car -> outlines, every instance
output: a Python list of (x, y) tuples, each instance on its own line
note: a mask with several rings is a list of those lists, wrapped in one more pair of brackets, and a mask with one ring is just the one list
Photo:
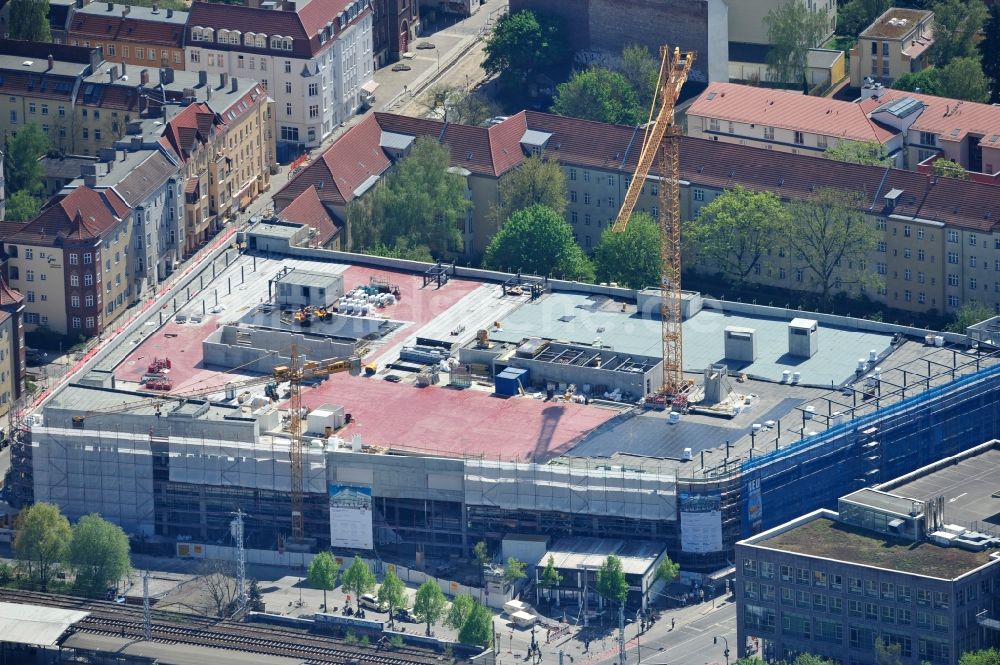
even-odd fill
[(377, 598), (372, 594), (363, 594), (359, 600), (359, 605), (362, 609), (380, 612), (388, 612), (388, 605), (380, 604)]
[(402, 608), (395, 611), (395, 620), (408, 623), (419, 623), (418, 619), (414, 615), (411, 611), (407, 609)]
[(390, 382), (394, 383), (398, 383), (402, 380), (400, 376), (393, 374), (389, 374), (384, 377), (384, 380)]

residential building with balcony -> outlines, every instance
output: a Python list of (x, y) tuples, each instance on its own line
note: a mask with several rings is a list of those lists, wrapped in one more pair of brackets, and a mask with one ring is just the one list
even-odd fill
[(860, 87), (866, 78), (889, 85), (902, 75), (920, 71), (928, 66), (929, 51), (934, 42), (934, 12), (924, 10), (890, 7), (860, 34), (857, 43), (850, 51), (851, 82)]
[(303, 2), (280, 1), (261, 3), (260, 7), (236, 6), (199, 1), (192, 4), (185, 45), (188, 69), (204, 69), (213, 77), (220, 74), (259, 81), (275, 101), (274, 113), (279, 161), (289, 161), (307, 149), (315, 147), (339, 125), (356, 112), (374, 92), (373, 72), (374, 68), (372, 10), (368, 0), (307, 0)]
[(848, 665), (866, 665), (875, 661), (876, 641), (899, 646), (902, 665), (957, 665), (963, 652), (1000, 646), (1000, 539), (992, 524), (995, 512), (991, 502), (1000, 479), (1000, 441), (995, 440), (887, 483), (851, 492), (839, 499), (838, 510), (818, 510), (736, 543), (736, 597), (739, 658), (758, 648), (764, 660), (791, 659), (804, 651)]
[(184, 41), (187, 12), (176, 12), (172, 9), (160, 9), (155, 4), (149, 8), (109, 2), (93, 2), (73, 10), (66, 42), (71, 45), (92, 48), (100, 48), (105, 61), (153, 69), (166, 68), (177, 70), (185, 70)]
[(2, 239), (10, 284), (25, 296), (24, 322), (27, 332), (43, 327), (65, 335), (89, 337), (100, 333), (120, 317), (128, 307), (131, 290), (129, 260), (132, 231), (132, 210), (112, 188), (98, 192), (85, 186), (53, 197), (35, 218), (18, 231)]

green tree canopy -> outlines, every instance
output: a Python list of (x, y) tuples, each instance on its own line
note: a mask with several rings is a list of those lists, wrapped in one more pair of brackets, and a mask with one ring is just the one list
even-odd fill
[(982, 0), (935, 0), (929, 8), (934, 12), (934, 41), (930, 53), (931, 60), (937, 67), (943, 67), (955, 59), (978, 56), (977, 42), (979, 32), (983, 28), (988, 16), (988, 12)]
[(361, 199), (353, 201), (348, 210), (348, 219), (352, 247), (358, 252), (380, 244), (392, 248), (403, 246), (413, 247), (426, 246), (434, 257), (443, 259), (461, 246), (461, 229), (471, 204), (466, 198), (466, 183), (462, 176), (448, 172), (450, 157), (448, 148), (433, 139), (421, 137), (416, 140), (409, 155), (400, 161), (394, 171), (378, 186)]
[(902, 645), (885, 641), (879, 636), (875, 642), (875, 665), (902, 665), (901, 655), (902, 651)]
[(827, 148), (823, 154), (827, 157), (839, 161), (861, 164), (885, 166), (889, 163), (884, 146), (874, 141), (861, 141), (845, 140)]
[(459, 631), (458, 639), (462, 644), (480, 646), (486, 646), (491, 644), (493, 614), (486, 607), (473, 599), (469, 612)]
[(446, 598), (435, 580), (427, 579), (418, 589), (415, 596), (413, 612), (418, 619), (426, 623), (426, 634), (430, 636), (432, 626), (443, 616), (447, 602)]
[(52, 42), (49, 20), (49, 0), (11, 0), (9, 12), (9, 37), (12, 39), (42, 42)]
[(539, 586), (546, 588), (551, 588), (559, 586), (563, 580), (563, 576), (559, 573), (555, 565), (554, 556), (550, 554), (547, 560), (546, 566), (543, 570), (538, 582)]
[(680, 570), (680, 565), (672, 561), (669, 556), (664, 556), (663, 560), (658, 564), (655, 573), (655, 579), (664, 582), (668, 584), (678, 577)]
[(986, 320), (994, 316), (994, 312), (986, 303), (965, 303), (955, 314), (952, 322), (948, 324), (947, 329), (950, 331), (964, 334), (968, 327)]
[(90, 597), (101, 597), (110, 586), (114, 585), (131, 570), (130, 550), (128, 538), (120, 527), (105, 520), (99, 515), (95, 513), (83, 517), (72, 527), (72, 538), (69, 551), (69, 561), (76, 575), (75, 585), (77, 590)]
[(938, 94), (945, 97), (978, 102), (987, 102), (990, 97), (990, 82), (984, 73), (978, 57), (957, 57), (938, 70)]
[(5, 207), (5, 215), (4, 219), (8, 221), (28, 221), (34, 219), (39, 213), (41, 206), (41, 201), (26, 191), (22, 190), (15, 193), (7, 199)]
[(484, 541), (478, 541), (473, 549), (473, 554), (481, 567), (485, 567), (491, 560), (488, 544)]
[(33, 505), (19, 514), (15, 524), (16, 535), (13, 544), (13, 551), (16, 558), (27, 570), (29, 579), (40, 586), (42, 591), (46, 591), (54, 568), (63, 563), (67, 557), (72, 536), (72, 531), (68, 521), (54, 504), (41, 502)]
[(307, 578), (310, 584), (315, 588), (322, 589), (324, 594), (323, 606), (325, 611), (327, 608), (327, 591), (332, 590), (335, 588), (340, 568), (339, 564), (329, 551), (321, 551), (312, 560), (309, 565), (307, 573)]
[(835, 289), (853, 285), (877, 285), (876, 278), (864, 266), (869, 253), (875, 249), (879, 234), (864, 212), (864, 203), (859, 193), (833, 189), (820, 189), (814, 199), (793, 201), (789, 205), (790, 225), (782, 240), (791, 248), (791, 255), (798, 257), (799, 264), (814, 289), (819, 292), (824, 302), (829, 302)]
[(394, 617), (396, 609), (408, 607), (408, 598), (405, 592), (405, 585), (391, 569), (385, 576), (382, 584), (379, 589), (378, 596), (378, 600), (380, 604), (388, 605), (390, 626), (394, 626)]
[(400, 238), (392, 247), (379, 243), (367, 249), (362, 253), (369, 255), (430, 263), (434, 261), (429, 249), (426, 245), (412, 245), (410, 239), (406, 238)]
[(646, 116), (641, 109), (636, 92), (622, 74), (600, 67), (593, 67), (585, 70), (574, 72), (569, 81), (557, 85), (552, 111), (560, 115), (614, 124), (636, 125), (646, 120)]
[(960, 658), (959, 665), (1000, 665), (1000, 651), (992, 648), (987, 650), (971, 651), (963, 653)]
[(475, 601), (469, 594), (456, 596), (453, 600), (447, 616), (444, 624), (459, 631), (471, 613)]
[(686, 242), (700, 254), (710, 260), (721, 273), (738, 284), (744, 284), (748, 277), (765, 259), (767, 251), (788, 228), (789, 214), (776, 194), (767, 191), (755, 192), (738, 185), (734, 189), (725, 191), (700, 210), (697, 217), (686, 225)]
[(39, 158), (45, 154), (49, 147), (48, 137), (41, 131), (37, 125), (32, 123), (25, 126), (7, 139), (6, 161), (7, 187), (10, 194), (21, 191), (25, 191), (33, 195), (41, 194), (44, 186), (43, 180), (44, 170)]
[(422, 105), (435, 116), (441, 118), (447, 122), (470, 125), (478, 125), (491, 118), (500, 115), (502, 110), (496, 102), (480, 92), (470, 92), (461, 87), (445, 84), (437, 84), (430, 87), (421, 100)]
[(781, 83), (799, 83), (805, 81), (806, 61), (809, 49), (817, 46), (822, 38), (829, 33), (828, 17), (824, 11), (810, 9), (805, 3), (798, 0), (788, 0), (785, 4), (770, 10), (764, 19), (768, 32), (769, 41), (773, 45), (767, 56), (770, 80)]
[[(652, 54), (647, 47), (639, 44), (633, 44), (625, 46), (621, 55), (621, 62), (616, 68), (622, 75), (636, 93), (639, 108), (643, 113), (648, 114), (657, 90), (660, 63), (657, 57)], [(648, 116), (642, 117), (642, 121), (647, 120)]]
[(839, 7), (837, 26), (838, 33), (844, 35), (858, 35), (873, 22), (879, 16), (891, 6), (890, 0), (849, 0), (845, 2), (838, 3)]
[(989, 9), (989, 17), (983, 29), (983, 37), (978, 46), (983, 73), (991, 80), (991, 102), (995, 103), (1000, 102), (1000, 4), (993, 3)]
[(506, 583), (512, 585), (519, 581), (527, 577), (526, 568), (526, 564), (520, 560), (510, 557), (507, 561), (504, 570), (503, 578)]
[(933, 161), (932, 166), (934, 175), (942, 177), (947, 177), (964, 180), (969, 178), (968, 173), (964, 167), (956, 162), (944, 158), (940, 158)]
[(484, 264), (491, 269), (515, 271), (520, 270), (529, 274), (584, 281), (593, 281), (593, 267), (573, 238), (572, 229), (562, 216), (543, 206), (533, 206), (514, 213), (489, 243), (484, 256)]
[(544, 206), (563, 216), (567, 203), (565, 174), (557, 161), (547, 157), (531, 156), (523, 162), (521, 166), (503, 175), (499, 183), (499, 203), (494, 206), (490, 215), (497, 230), (515, 212), (537, 205)]
[(610, 227), (602, 234), (601, 239), (593, 254), (593, 258), (598, 282), (615, 282), (622, 286), (633, 289), (660, 285), (659, 226), (655, 220), (645, 212), (634, 213), (624, 232), (616, 233)]
[(617, 603), (624, 603), (627, 598), (629, 586), (624, 573), (621, 561), (616, 555), (609, 555), (597, 572), (596, 589), (598, 594), (607, 600)]
[(373, 590), (376, 585), (376, 577), (371, 571), (368, 566), (359, 556), (355, 556), (351, 566), (342, 574), (341, 581), (344, 590), (354, 594), (357, 608), (360, 609), (360, 596)]
[(497, 76), (502, 87), (520, 86), (531, 80), (536, 74), (564, 61), (567, 55), (561, 31), (554, 22), (529, 10), (501, 16), (492, 33), (488, 36), (484, 47), (485, 59), (482, 66), (488, 76)]
[(918, 72), (907, 73), (894, 80), (892, 87), (898, 90), (911, 91), (936, 96), (940, 94), (939, 70), (932, 68), (926, 68)]

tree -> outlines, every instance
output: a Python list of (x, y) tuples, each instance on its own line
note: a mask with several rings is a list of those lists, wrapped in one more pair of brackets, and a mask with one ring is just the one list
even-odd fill
[(28, 221), (34, 219), (39, 213), (41, 206), (41, 201), (26, 191), (22, 190), (15, 193), (7, 199), (5, 209), (5, 219), (8, 221)]
[(24, 191), (34, 195), (39, 194), (43, 189), (44, 168), (39, 159), (49, 149), (49, 142), (47, 137), (36, 124), (28, 124), (7, 139), (6, 163), (7, 185), (9, 193)]
[(523, 162), (521, 166), (507, 173), (499, 181), (499, 203), (492, 208), (490, 216), (497, 229), (515, 212), (537, 205), (543, 205), (563, 217), (567, 203), (565, 174), (556, 160), (546, 157), (531, 156)]
[(877, 637), (875, 643), (875, 665), (902, 665), (901, 655), (902, 651), (902, 645), (897, 643), (884, 642), (881, 637)]
[(510, 585), (515, 585), (518, 581), (527, 577), (526, 570), (526, 564), (520, 560), (510, 557), (507, 561), (504, 571), (503, 578), (505, 582)]
[(480, 575), (483, 582), (485, 583), (486, 566), (490, 563), (491, 559), (487, 543), (484, 541), (478, 541), (473, 549), (473, 553), (480, 566)]
[(348, 220), (352, 246), (357, 252), (380, 244), (389, 247), (398, 247), (400, 242), (409, 247), (426, 246), (434, 257), (442, 258), (461, 245), (461, 226), (472, 203), (466, 197), (466, 183), (462, 176), (448, 172), (450, 161), (449, 149), (433, 139), (420, 137), (416, 140), (410, 153), (384, 181), (360, 201), (352, 202), (348, 209)]
[(620, 559), (614, 555), (609, 555), (597, 571), (596, 590), (598, 594), (607, 600), (621, 604), (627, 599), (629, 585), (625, 577)]
[(994, 316), (994, 311), (985, 303), (966, 303), (955, 313), (952, 322), (948, 324), (947, 330), (964, 334), (969, 326), (982, 322)]
[(875, 141), (857, 141), (845, 140), (827, 148), (823, 153), (825, 157), (839, 161), (860, 164), (887, 166), (889, 161), (884, 147)]
[(72, 539), (69, 551), (69, 563), (73, 568), (76, 576), (75, 583), (77, 590), (92, 597), (101, 597), (112, 584), (117, 585), (117, 581), (128, 574), (131, 569), (130, 552), (128, 537), (120, 527), (105, 520), (98, 514), (94, 513), (82, 517), (72, 528)]
[(485, 646), (491, 644), (492, 622), (493, 615), (486, 607), (477, 601), (473, 600), (468, 614), (459, 631), (458, 639), (462, 644), (480, 646)]
[(984, 73), (978, 57), (963, 57), (954, 59), (940, 69), (938, 73), (938, 94), (945, 97), (978, 102), (987, 102), (990, 97), (990, 82)]
[(363, 252), (370, 255), (401, 259), (406, 260), (425, 262), (429, 263), (434, 261), (429, 249), (426, 245), (412, 245), (409, 239), (405, 238), (401, 238), (396, 241), (395, 245), (390, 247), (380, 243), (373, 246)]
[(10, 5), (9, 28), (9, 37), (12, 39), (41, 42), (52, 42), (49, 20), (49, 0), (13, 0)]
[(536, 74), (563, 61), (567, 52), (559, 29), (553, 22), (528, 10), (502, 16), (487, 39), (484, 48), (485, 57), (482, 66), (488, 76), (497, 76), (501, 86), (507, 88), (524, 85)]
[(436, 581), (428, 578), (418, 589), (415, 596), (413, 611), (415, 616), (426, 623), (426, 635), (431, 636), (431, 628), (443, 615), (447, 601)]
[[(248, 604), (250, 611), (263, 612), (265, 609), (265, 604), (260, 586), (258, 580), (251, 580), (250, 583), (248, 593)], [(324, 601), (324, 610), (325, 608), (325, 599)]]
[(659, 226), (653, 218), (646, 213), (640, 212), (633, 215), (625, 231), (618, 233), (609, 228), (602, 234), (600, 242), (594, 251), (593, 256), (597, 279), (602, 282), (615, 282), (630, 289), (639, 289), (660, 284)]
[(507, 222), (492, 239), (485, 251), (484, 264), (493, 269), (521, 270), (530, 274), (585, 281), (593, 281), (593, 267), (573, 238), (572, 229), (562, 216), (543, 206), (533, 206), (513, 214)]
[(307, 573), (307, 579), (312, 586), (323, 590), (323, 602), (324, 612), (327, 608), (327, 591), (332, 590), (336, 587), (337, 578), (339, 573), (340, 565), (330, 553), (326, 551), (322, 551), (313, 558), (309, 565)]
[(784, 5), (770, 10), (764, 19), (768, 32), (769, 42), (773, 45), (767, 56), (770, 80), (780, 83), (797, 83), (805, 81), (806, 61), (809, 49), (817, 46), (822, 38), (830, 32), (826, 12), (811, 9), (804, 3), (797, 0), (788, 0)]
[(1000, 652), (993, 648), (987, 650), (971, 651), (963, 653), (960, 658), (959, 665), (1000, 665)]
[(754, 192), (737, 185), (734, 189), (725, 191), (699, 211), (697, 218), (687, 224), (686, 242), (699, 254), (709, 259), (721, 273), (739, 285), (743, 285), (747, 279), (764, 261), (767, 252), (788, 227), (789, 214), (776, 194), (766, 191)]
[(929, 7), (934, 13), (934, 42), (931, 47), (930, 58), (934, 65), (943, 67), (956, 58), (975, 57), (978, 53), (977, 46), (978, 34), (983, 28), (988, 16), (988, 12), (982, 0), (937, 0)]
[(680, 566), (669, 558), (669, 556), (664, 556), (663, 560), (658, 564), (655, 573), (655, 579), (668, 584), (678, 577), (680, 570)]
[(990, 6), (988, 19), (983, 29), (984, 35), (978, 46), (983, 73), (992, 81), (991, 90), (991, 102), (1000, 102), (1000, 5), (995, 3)]
[(538, 582), (538, 585), (543, 588), (550, 589), (557, 587), (561, 584), (563, 577), (558, 571), (555, 566), (554, 557), (550, 554), (547, 560), (546, 566), (543, 570)]
[(873, 285), (878, 283), (864, 267), (868, 254), (875, 248), (878, 238), (874, 225), (867, 219), (861, 194), (835, 189), (820, 189), (814, 199), (793, 201), (789, 206), (790, 226), (781, 239), (790, 247), (792, 257), (798, 256), (799, 266), (809, 277), (808, 281), (820, 294), (825, 303), (829, 301), (835, 288), (856, 284)]
[(460, 87), (443, 84), (438, 84), (431, 87), (422, 99), (421, 104), (430, 111), (432, 115), (443, 118), (447, 122), (470, 125), (478, 125), (493, 117), (500, 115), (501, 109), (497, 103), (480, 92), (470, 92)]
[(660, 64), (647, 47), (639, 44), (632, 44), (625, 47), (622, 52), (621, 63), (617, 68), (622, 75), (636, 93), (639, 109), (647, 113), (650, 108), (657, 91)]
[(873, 22), (879, 16), (891, 6), (890, 0), (849, 0), (848, 2), (840, 4), (839, 8), (837, 24), (838, 33), (844, 35), (857, 35)]
[(378, 598), (379, 604), (388, 606), (389, 614), (390, 627), (394, 627), (394, 617), (396, 609), (408, 607), (408, 600), (405, 590), (405, 585), (391, 569), (385, 576), (383, 582), (378, 591)]
[(346, 591), (354, 594), (356, 603), (356, 608), (360, 610), (360, 596), (373, 590), (376, 584), (376, 577), (370, 570), (368, 566), (360, 557), (356, 555), (350, 567), (343, 573), (341, 578), (342, 588)]
[(935, 176), (966, 180), (969, 176), (965, 168), (961, 165), (953, 161), (942, 158), (938, 158), (932, 164), (932, 168)]
[(917, 92), (930, 95), (940, 95), (940, 82), (939, 77), (940, 71), (934, 68), (926, 68), (918, 72), (904, 74), (895, 80), (892, 85), (893, 89)]
[(223, 618), (235, 604), (237, 589), (234, 566), (231, 561), (206, 559), (198, 567), (197, 571), (202, 589), (210, 601), (216, 617)]
[(574, 72), (569, 81), (557, 85), (552, 111), (560, 115), (607, 123), (633, 125), (638, 124), (646, 119), (640, 107), (638, 96), (622, 74), (600, 67), (593, 67), (582, 71)]
[(68, 521), (54, 504), (41, 502), (34, 505), (20, 513), (15, 523), (16, 536), (13, 545), (13, 551), (16, 558), (27, 570), (29, 579), (40, 586), (42, 591), (47, 591), (52, 571), (66, 559), (72, 537), (72, 532)]
[(460, 630), (471, 612), (475, 602), (471, 595), (462, 595), (456, 596), (452, 603), (451, 607), (445, 621), (446, 625), (457, 630)]
[(805, 653), (797, 656), (791, 665), (834, 665), (834, 662), (816, 655)]

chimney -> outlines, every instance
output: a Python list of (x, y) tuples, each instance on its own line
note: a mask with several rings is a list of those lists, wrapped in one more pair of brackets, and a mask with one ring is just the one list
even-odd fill
[(103, 162), (113, 162), (115, 158), (116, 151), (112, 148), (99, 148), (99, 159)]
[(107, 11), (110, 12), (114, 11), (114, 3), (112, 2), (108, 2), (107, 5)]
[(47, 56), (47, 67), (46, 71), (50, 71), (53, 69), (54, 63), (54, 58), (51, 54)]
[(168, 84), (173, 83), (174, 79), (174, 70), (168, 67), (166, 68), (161, 68), (159, 71), (159, 80), (161, 84)]
[(83, 7), (83, 0), (75, 0), (74, 6), (78, 9)]
[(95, 73), (103, 61), (103, 55), (101, 49), (94, 48), (89, 51), (90, 59), (90, 70), (89, 74)]
[(130, 13), (130, 6), (126, 5), (122, 11), (122, 16), (125, 17)]
[(198, 70), (198, 76), (199, 86), (207, 86), (207, 70)]
[(144, 86), (148, 85), (149, 81), (149, 73), (148, 69), (144, 68), (140, 72), (140, 85)]
[(119, 78), (119, 71), (117, 66), (113, 66), (109, 68), (109, 79), (112, 84), (115, 81)]
[(97, 184), (97, 164), (91, 163), (82, 165), (81, 170), (81, 174), (83, 178), (85, 186), (92, 189), (96, 188)]
[(121, 74), (123, 77), (126, 73), (126, 63), (124, 62), (121, 63)]
[(220, 89), (224, 89), (228, 83), (229, 79), (228, 74), (224, 72), (219, 74), (220, 85), (219, 86)]
[(238, 89), (238, 79), (234, 77), (231, 80), (231, 91), (232, 93), (236, 93)]
[(174, 9), (170, 8), (167, 8), (166, 13), (166, 17), (168, 18), (172, 18)]
[[(130, 147), (133, 149), (137, 149), (141, 148), (141, 138), (137, 137), (131, 137), (130, 142)], [(128, 151), (124, 149), (121, 152), (121, 161), (125, 161), (127, 159), (127, 155)]]
[(152, 3), (152, 9), (151, 13), (154, 14), (158, 14), (159, 12), (158, 6), (156, 2)]
[(212, 96), (212, 87), (211, 89), (210, 87), (206, 89), (206, 101), (210, 101)]

